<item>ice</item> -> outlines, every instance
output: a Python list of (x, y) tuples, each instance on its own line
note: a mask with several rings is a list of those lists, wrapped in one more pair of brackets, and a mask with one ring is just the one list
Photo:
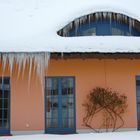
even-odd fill
[(7, 62), (7, 54), (6, 54), (2, 56), (2, 76), (4, 74)]
[(127, 25), (128, 23), (129, 29), (130, 34), (133, 27), (134, 27), (135, 21), (135, 20), (129, 17), (128, 17), (125, 15), (119, 13), (105, 12), (97, 12), (97, 13), (86, 15), (76, 19), (74, 21), (74, 27), (72, 24), (73, 22), (71, 22), (61, 30), (60, 29), (59, 34), (60, 36), (62, 31), (63, 36), (68, 37), (69, 33), (69, 32), (71, 29), (75, 29), (75, 34), (77, 34), (77, 29), (81, 27), (80, 26), (86, 22), (89, 24), (90, 27), (90, 22), (93, 20), (99, 20), (97, 19), (101, 20), (108, 19), (110, 20), (110, 26), (111, 24), (113, 19), (118, 21), (119, 22), (125, 22)]
[(6, 63), (7, 65), (9, 62), (10, 75), (12, 75), (13, 67), (15, 63), (16, 63), (18, 67), (17, 72), (18, 70), (17, 75), (17, 77), (18, 79), (21, 73), (21, 69), (23, 70), (22, 73), (22, 77), (24, 76), (24, 72), (27, 65), (26, 64), (30, 65), (29, 66), (28, 76), (28, 80), (29, 82), (32, 74), (33, 73), (31, 73), (34, 68), (35, 70), (35, 65), (36, 67), (37, 75), (39, 76), (41, 81), (43, 81), (45, 69), (48, 67), (48, 63), (50, 58), (50, 53), (46, 52), (42, 52), (38, 53), (1, 53), (2, 60), (3, 72), (4, 73), (6, 67)]
[(107, 13), (105, 12), (103, 12), (103, 16), (105, 20), (106, 19)]
[(97, 13), (95, 13), (95, 17), (97, 21), (99, 17), (99, 14)]
[(88, 19), (89, 25), (91, 20), (91, 16), (90, 14)]
[(129, 18), (128, 22), (129, 20), (129, 31), (131, 34), (132, 24), (131, 19)]

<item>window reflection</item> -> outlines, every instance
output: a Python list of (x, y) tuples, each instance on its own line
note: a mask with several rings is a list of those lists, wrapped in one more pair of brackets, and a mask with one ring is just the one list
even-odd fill
[(79, 32), (78, 31), (77, 36), (95, 36), (96, 34), (96, 28), (95, 27), (91, 27), (90, 29), (85, 30), (81, 30), (81, 32)]
[(47, 83), (46, 87), (47, 89), (47, 93), (48, 97), (50, 95), (57, 95), (58, 93), (58, 84), (57, 79), (53, 78), (55, 79), (48, 78), (46, 83)]
[(125, 32), (123, 30), (115, 28), (112, 28), (112, 35), (125, 35)]

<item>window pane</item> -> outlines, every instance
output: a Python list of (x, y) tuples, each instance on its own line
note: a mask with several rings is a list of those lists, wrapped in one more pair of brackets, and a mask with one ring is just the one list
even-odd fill
[(0, 88), (2, 91), (2, 84), (0, 84)]
[(91, 28), (84, 30), (78, 33), (78, 36), (95, 36), (96, 34), (96, 27), (91, 27)]
[(10, 90), (10, 85), (6, 84), (3, 85), (4, 89), (5, 90)]
[(0, 84), (2, 84), (2, 77), (0, 77)]
[(47, 119), (46, 122), (47, 129), (48, 128), (52, 127), (51, 126), (51, 119)]
[(68, 105), (69, 114), (69, 118), (73, 118), (74, 116), (74, 99), (73, 98), (69, 98)]
[(2, 119), (2, 116), (3, 112), (2, 114), (3, 110), (1, 108), (0, 110), (0, 119)]
[(69, 97), (73, 95), (71, 94), (74, 94), (74, 79), (72, 78), (68, 78), (68, 91)]
[(51, 119), (52, 123), (51, 121), (51, 127), (53, 128), (57, 128), (58, 126), (58, 119)]
[(46, 102), (47, 107), (46, 105), (47, 118), (48, 117), (52, 117), (50, 116), (51, 114), (51, 98), (49, 97), (47, 97)]
[(124, 35), (124, 31), (121, 30), (117, 28), (112, 28), (112, 35)]
[(8, 99), (4, 99), (4, 107), (5, 109), (8, 108)]
[(4, 128), (8, 129), (9, 128), (9, 124), (8, 119), (5, 119), (4, 122)]
[(74, 93), (74, 82), (73, 78), (62, 78), (62, 82), (61, 80), (62, 86), (62, 95), (69, 95)]
[(9, 98), (10, 91), (8, 90), (4, 90), (4, 98)]
[(48, 85), (46, 85), (47, 91), (47, 96), (54, 95), (58, 95), (58, 86), (57, 79), (56, 78), (52, 78), (51, 80), (51, 78), (47, 78), (46, 84)]
[(68, 120), (66, 119), (62, 119), (62, 128), (67, 128), (68, 126)]
[(0, 128), (2, 128), (2, 120), (0, 120)]
[(137, 80), (136, 82), (136, 86), (140, 86), (140, 80)]
[(2, 78), (0, 76), (0, 89), (2, 89)]
[(4, 77), (4, 84), (9, 85), (10, 83), (10, 81), (8, 77)]
[(137, 98), (137, 114), (138, 118), (137, 116), (138, 122), (138, 126), (140, 126), (140, 102)]
[(68, 90), (67, 89), (67, 85), (68, 87), (67, 82), (67, 78), (62, 78), (61, 82), (62, 86), (62, 95), (67, 95)]
[(74, 118), (74, 109), (73, 108), (69, 108), (69, 118)]
[(52, 118), (58, 118), (58, 98), (52, 98)]
[(2, 99), (0, 99), (0, 109), (2, 109)]
[(74, 128), (74, 119), (69, 119), (69, 128)]
[(0, 90), (0, 98), (2, 98), (2, 90)]
[(7, 119), (8, 117), (8, 110), (4, 110), (4, 119)]
[(67, 98), (63, 98), (62, 101), (62, 116), (63, 120), (64, 118), (68, 118), (68, 105)]
[(69, 98), (68, 101), (68, 106), (69, 108), (73, 108), (74, 106), (74, 99), (73, 98)]

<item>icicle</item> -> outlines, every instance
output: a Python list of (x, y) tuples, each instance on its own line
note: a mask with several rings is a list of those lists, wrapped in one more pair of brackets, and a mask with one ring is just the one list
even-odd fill
[(88, 25), (90, 28), (91, 17), (92, 16), (88, 15)]
[(95, 13), (95, 19), (98, 20), (99, 18), (99, 13)]
[(79, 19), (79, 24), (81, 25), (83, 22), (82, 18)]
[(132, 27), (132, 21), (130, 17), (129, 20), (129, 31), (131, 35)]
[(79, 26), (79, 21), (80, 23), (79, 19), (77, 19), (74, 21), (75, 31), (76, 36), (77, 34), (77, 30)]
[(113, 18), (116, 22), (116, 16), (114, 12), (113, 14)]
[(112, 22), (112, 13), (108, 13), (109, 18), (110, 22), (110, 26)]
[(125, 18), (125, 23), (128, 23), (128, 19), (126, 15)]
[(94, 16), (93, 14), (92, 14), (90, 15), (91, 19), (92, 21)]
[(11, 53), (9, 53), (8, 58), (10, 71), (10, 75), (12, 75), (14, 62), (15, 59), (13, 54)]
[(63, 58), (64, 54), (65, 53), (61, 52), (61, 58)]
[(3, 75), (6, 68), (7, 60), (7, 54), (3, 54), (2, 57), (2, 75)]
[(132, 27), (135, 27), (135, 21), (136, 20), (132, 19)]
[(30, 82), (31, 78), (30, 80), (31, 76), (32, 69), (33, 63), (33, 58), (35, 58), (31, 55), (29, 58), (28, 65), (29, 63), (29, 71), (28, 82), (30, 85)]
[(91, 16), (89, 14), (88, 19), (89, 25), (91, 21)]
[(103, 12), (103, 18), (106, 19), (107, 15), (107, 13), (105, 12)]
[(117, 14), (117, 21), (120, 21), (121, 19), (121, 15), (119, 14)]
[(101, 12), (97, 14), (99, 14), (99, 19), (102, 19), (102, 13)]
[(34, 58), (36, 65), (37, 63), (37, 76), (38, 74), (41, 80), (41, 84), (42, 82), (42, 81), (44, 78), (45, 62), (44, 58), (45, 60), (45, 55), (41, 53), (40, 53), (36, 55), (35, 56), (35, 60)]
[(34, 69), (36, 64), (37, 74), (39, 77), (43, 87), (43, 81), (45, 73), (43, 72), (45, 72), (45, 68), (49, 67), (48, 66), (49, 59), (50, 57), (50, 53), (46, 52), (42, 52), (40, 53), (5, 53), (1, 54), (2, 60), (2, 74), (4, 74), (6, 67), (7, 62), (9, 62), (9, 65), (10, 75), (12, 75), (13, 67), (14, 63), (17, 63), (18, 66), (17, 71), (17, 77), (18, 79), (21, 73), (21, 66), (23, 71), (22, 75), (22, 79), (23, 78), (26, 65), (26, 63), (29, 65), (28, 78), (29, 83), (31, 79), (30, 80), (32, 73), (31, 75), (33, 68), (33, 61), (34, 63)]
[(70, 24), (70, 29), (74, 28), (73, 27), (72, 21)]
[(23, 54), (24, 58), (22, 64), (22, 71), (23, 69), (22, 74), (22, 79), (24, 76), (26, 66), (27, 58), (25, 55), (26, 54)]
[(50, 56), (50, 53), (46, 53), (45, 51), (45, 68), (48, 68)]
[(22, 53), (20, 54), (16, 54), (16, 62), (18, 66), (18, 67), (17, 80), (19, 78), (20, 74), (23, 61), (24, 57)]

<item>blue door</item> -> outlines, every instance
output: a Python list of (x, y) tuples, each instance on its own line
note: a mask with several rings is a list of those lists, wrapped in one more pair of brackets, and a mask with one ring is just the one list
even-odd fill
[(10, 78), (8, 77), (0, 77), (0, 134), (10, 134)]
[(58, 134), (61, 133), (65, 134), (70, 133), (75, 133), (76, 129), (75, 122), (75, 81), (74, 77), (49, 77), (45, 78), (45, 132), (48, 133), (54, 133)]

